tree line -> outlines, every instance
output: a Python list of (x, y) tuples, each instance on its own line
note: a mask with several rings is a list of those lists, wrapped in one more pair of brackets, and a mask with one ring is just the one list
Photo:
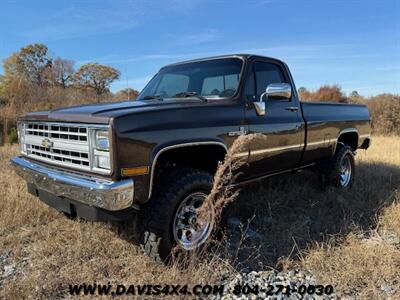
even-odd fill
[(110, 92), (110, 84), (120, 78), (120, 71), (112, 67), (93, 62), (83, 64), (76, 68), (73, 60), (62, 58), (58, 56), (53, 57), (45, 44), (30, 44), (13, 53), (3, 61), (3, 75), (0, 75), (0, 137), (0, 143), (4, 142), (5, 138), (9, 135), (15, 136), (16, 117), (30, 111), (45, 110), (86, 103), (96, 103), (106, 101), (133, 100), (138, 95), (138, 91), (132, 88), (127, 88), (114, 94)]
[(364, 97), (354, 90), (348, 96), (344, 93), (339, 85), (324, 85), (314, 91), (310, 91), (303, 87), (299, 88), (299, 94), (302, 101), (310, 101), (333, 102), (344, 103), (363, 104), (368, 106), (371, 115), (372, 123), (372, 129), (374, 133), (387, 135), (392, 134), (400, 135), (400, 96), (388, 93), (384, 93), (370, 97)]
[[(120, 71), (112, 67), (93, 62), (83, 64), (76, 68), (74, 61), (51, 55), (47, 46), (43, 44), (30, 44), (13, 53), (3, 61), (3, 75), (0, 75), (0, 145), (6, 141), (12, 142), (16, 141), (16, 118), (30, 111), (46, 110), (75, 105), (108, 101), (134, 100), (138, 94), (137, 90), (129, 88), (113, 93), (109, 90), (111, 83), (120, 78)], [(303, 87), (299, 88), (299, 94), (302, 101), (326, 101), (344, 103), (359, 103), (368, 105), (372, 118), (372, 125), (374, 132), (381, 134), (400, 134), (400, 96), (387, 93), (368, 98), (361, 96), (356, 90), (346, 95), (338, 85), (325, 85), (314, 91), (310, 91)]]

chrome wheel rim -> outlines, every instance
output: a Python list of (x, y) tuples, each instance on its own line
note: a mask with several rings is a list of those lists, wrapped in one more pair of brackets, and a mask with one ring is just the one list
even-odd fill
[(344, 157), (341, 164), (340, 175), (340, 185), (343, 187), (347, 187), (349, 184), (351, 179), (352, 173), (352, 168), (350, 159), (347, 155), (345, 158)]
[(197, 248), (205, 242), (209, 237), (212, 231), (214, 222), (214, 212), (212, 207), (208, 207), (201, 221), (199, 218), (200, 209), (208, 196), (202, 192), (196, 192), (187, 196), (181, 203), (176, 211), (173, 226), (173, 232), (175, 240), (179, 246), (186, 250), (192, 250)]

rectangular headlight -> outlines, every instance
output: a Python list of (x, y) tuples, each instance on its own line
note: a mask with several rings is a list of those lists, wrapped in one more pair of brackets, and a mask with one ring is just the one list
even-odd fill
[(94, 171), (107, 170), (111, 170), (110, 146), (110, 142), (109, 131), (108, 129), (102, 129), (94, 128), (90, 134), (92, 141), (91, 146), (92, 144), (91, 150), (92, 164), (92, 168)]
[(97, 130), (95, 134), (95, 145), (96, 149), (103, 151), (109, 151), (109, 135), (107, 130)]

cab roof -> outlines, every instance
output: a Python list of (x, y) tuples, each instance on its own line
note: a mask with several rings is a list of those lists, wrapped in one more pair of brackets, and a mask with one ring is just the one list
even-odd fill
[(273, 60), (282, 63), (284, 62), (280, 60), (272, 57), (270, 57), (252, 54), (230, 54), (226, 55), (214, 56), (208, 57), (195, 59), (183, 61), (166, 65), (162, 68), (168, 67), (185, 64), (204, 61), (221, 59), (232, 58), (240, 58), (244, 60), (247, 60), (251, 58), (256, 58)]

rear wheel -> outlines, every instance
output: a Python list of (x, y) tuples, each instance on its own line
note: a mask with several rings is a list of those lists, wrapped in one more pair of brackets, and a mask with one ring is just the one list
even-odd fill
[(350, 154), (347, 154), (347, 155), (343, 157), (340, 163), (340, 171), (339, 169), (340, 174), (338, 180), (338, 186), (343, 187), (350, 187), (353, 179), (353, 163), (352, 163)]
[(162, 175), (165, 179), (161, 181), (154, 196), (143, 207), (139, 215), (140, 244), (145, 253), (157, 261), (165, 261), (170, 257), (172, 249), (176, 246), (183, 251), (193, 251), (200, 248), (208, 239), (212, 232), (214, 225), (214, 213), (211, 207), (207, 208), (206, 212), (203, 218), (199, 218), (200, 209), (211, 190), (212, 184), (212, 178), (211, 174), (200, 170), (186, 168), (173, 171), (168, 174)]
[(355, 168), (355, 161), (353, 152), (351, 148), (347, 145), (339, 144), (336, 152), (334, 156), (330, 162), (321, 165), (320, 176), (320, 181), (323, 187), (328, 186), (333, 186), (341, 188), (350, 188), (354, 182)]

